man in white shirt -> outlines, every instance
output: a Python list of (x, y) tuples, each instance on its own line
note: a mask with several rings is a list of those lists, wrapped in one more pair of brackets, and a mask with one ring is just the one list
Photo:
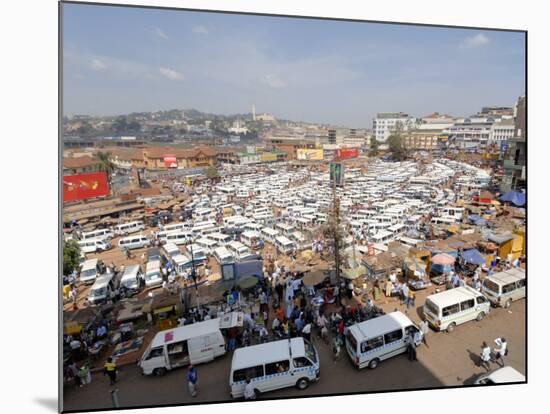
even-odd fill
[(246, 385), (244, 391), (244, 399), (247, 400), (254, 400), (256, 399), (256, 395), (254, 391), (254, 388), (249, 378), (246, 381)]
[(491, 350), (489, 346), (488, 346), (486, 342), (483, 342), (483, 344), (480, 357), (481, 357), (481, 365), (486, 368), (487, 371), (490, 371), (490, 365), (489, 363), (491, 359)]
[(311, 324), (309, 321), (302, 329), (302, 334), (305, 339), (309, 341), (311, 340)]
[(504, 360), (503, 357), (508, 354), (507, 353), (507, 343), (505, 339), (506, 338), (496, 338), (495, 342), (497, 346), (494, 350), (495, 354), (495, 362), (499, 363), (503, 368), (504, 364)]

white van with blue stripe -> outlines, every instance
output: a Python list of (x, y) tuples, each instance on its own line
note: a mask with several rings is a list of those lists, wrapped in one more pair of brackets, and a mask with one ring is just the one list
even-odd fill
[(367, 367), (373, 369), (377, 367), (381, 361), (406, 352), (408, 344), (407, 337), (412, 329), (413, 334), (420, 332), (418, 328), (407, 316), (397, 311), (384, 315), (353, 325), (345, 330), (345, 341), (347, 352), (355, 366), (360, 369)]
[(318, 352), (310, 342), (300, 337), (277, 341), (238, 349), (234, 351), (231, 368), (229, 382), (232, 398), (243, 397), (247, 379), (253, 384), (256, 395), (273, 390), (294, 386), (301, 390), (306, 389), (310, 382), (315, 382), (319, 380), (320, 362)]

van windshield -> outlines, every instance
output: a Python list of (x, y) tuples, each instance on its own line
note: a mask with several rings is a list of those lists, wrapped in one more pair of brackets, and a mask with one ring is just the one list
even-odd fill
[(439, 316), (439, 308), (429, 299), (428, 298), (425, 302), (425, 305), (429, 312), (436, 316)]
[(145, 276), (146, 280), (150, 281), (159, 279), (160, 277), (160, 273), (158, 272), (154, 272), (152, 273), (147, 273)]
[(122, 279), (121, 284), (122, 286), (127, 288), (131, 288), (136, 286), (137, 284), (137, 279), (135, 278), (127, 278), (123, 280)]
[(106, 286), (90, 290), (90, 297), (101, 297), (106, 296), (107, 292), (107, 288)]
[(88, 269), (81, 271), (80, 276), (82, 278), (86, 278), (94, 276), (97, 272), (96, 269), (95, 269), (91, 268), (93, 269)]
[(499, 293), (499, 285), (492, 280), (489, 279), (485, 279), (483, 283), (484, 287), (489, 290), (497, 294)]

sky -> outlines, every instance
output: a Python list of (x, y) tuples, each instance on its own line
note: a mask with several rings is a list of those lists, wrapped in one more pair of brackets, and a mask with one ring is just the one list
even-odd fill
[(458, 116), (467, 116), (478, 112), (482, 106), (514, 106), (518, 96), (525, 94), (525, 45), (523, 33), (472, 29), (465, 29), (245, 15), (72, 4), (63, 4), (63, 114), (113, 115), (173, 109), (191, 109), (220, 114), (249, 113), (255, 103), (256, 113), (270, 112), (277, 118), (369, 129), (377, 112), (406, 112), (413, 116), (424, 116), (435, 111)]

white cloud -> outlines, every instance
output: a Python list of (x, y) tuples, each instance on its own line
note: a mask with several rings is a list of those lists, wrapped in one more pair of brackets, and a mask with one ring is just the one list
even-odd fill
[(154, 32), (156, 36), (162, 39), (167, 40), (169, 39), (168, 35), (159, 28), (157, 28), (159, 27), (155, 28)]
[(107, 67), (107, 65), (97, 58), (92, 58), (90, 66), (92, 70), (97, 71), (102, 71), (106, 69)]
[(192, 31), (193, 33), (202, 34), (208, 34), (209, 32), (208, 28), (202, 25), (195, 25), (192, 27)]
[(172, 80), (183, 80), (185, 76), (181, 73), (169, 68), (165, 68), (161, 67), (160, 69), (159, 67), (159, 72), (166, 78)]
[(280, 79), (277, 75), (271, 74), (265, 74), (263, 78), (263, 82), (267, 84), (270, 88), (276, 89), (280, 89), (285, 87), (286, 85), (283, 80)]
[(461, 48), (474, 48), (483, 46), (489, 43), (489, 38), (483, 34), (481, 33), (474, 35), (475, 36), (466, 37), (461, 44)]

